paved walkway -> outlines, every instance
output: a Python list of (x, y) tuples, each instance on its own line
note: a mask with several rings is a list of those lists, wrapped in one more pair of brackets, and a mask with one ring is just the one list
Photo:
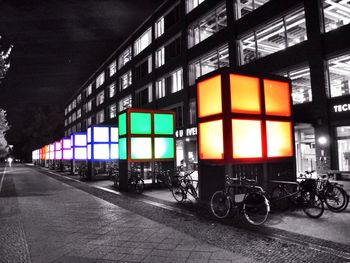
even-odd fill
[[(0, 223), (1, 237), (0, 262), (60, 262), (212, 262), (255, 262), (255, 260), (244, 257), (239, 254), (230, 252), (203, 242), (175, 229), (156, 222), (119, 207), (39, 173), (24, 167), (15, 167), (7, 170), (3, 191), (0, 194)], [(15, 245), (8, 241), (17, 238), (22, 240), (16, 245), (21, 248), (16, 250)], [(4, 229), (9, 231), (4, 237)]]

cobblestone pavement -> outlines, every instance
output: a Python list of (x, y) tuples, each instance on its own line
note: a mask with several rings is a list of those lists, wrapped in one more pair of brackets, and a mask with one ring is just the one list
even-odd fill
[[(208, 218), (166, 210), (124, 195), (120, 196), (60, 177), (40, 172), (32, 167), (16, 166), (7, 171), (0, 197), (0, 262), (142, 262), (307, 262), (346, 262), (350, 248), (336, 244), (329, 252), (305, 244), (272, 237), (254, 229), (250, 229), (218, 223)], [(9, 233), (4, 237), (3, 232)]]

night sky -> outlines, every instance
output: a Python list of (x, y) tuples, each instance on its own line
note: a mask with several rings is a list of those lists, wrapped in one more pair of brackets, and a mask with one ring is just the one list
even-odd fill
[(0, 0), (0, 30), (2, 51), (7, 49), (10, 44), (14, 45), (10, 70), (0, 87), (0, 107), (8, 111), (8, 121), (12, 127), (7, 136), (8, 142), (13, 145), (22, 138), (19, 138), (20, 131), (37, 108), (46, 106), (60, 108), (63, 116), (63, 106), (72, 95), (88, 78), (135, 29), (161, 4), (163, 0), (44, 0), (28, 0), (24, 1), (10, 0)]

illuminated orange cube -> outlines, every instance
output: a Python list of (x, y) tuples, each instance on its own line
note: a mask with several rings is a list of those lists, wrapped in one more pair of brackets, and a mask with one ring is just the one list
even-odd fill
[(260, 161), (277, 158), (288, 158), (294, 156), (294, 146), (293, 127), (291, 119), (291, 88), (289, 79), (270, 75), (254, 75), (233, 71), (224, 67), (199, 79), (197, 83), (197, 102), (199, 157), (201, 161), (226, 163), (233, 162)]

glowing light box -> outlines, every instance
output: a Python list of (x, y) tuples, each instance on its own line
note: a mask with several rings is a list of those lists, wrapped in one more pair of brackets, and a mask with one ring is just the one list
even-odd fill
[(62, 159), (61, 146), (61, 142), (59, 141), (60, 142), (55, 142), (54, 145), (54, 160), (60, 160)]
[(55, 152), (54, 148), (54, 144), (50, 144), (49, 147), (49, 160), (54, 160), (54, 150)]
[(156, 160), (158, 161), (165, 160), (170, 160), (175, 158), (175, 144), (174, 139), (175, 127), (174, 123), (175, 119), (175, 113), (171, 111), (163, 111), (139, 109), (127, 109), (127, 110), (118, 115), (119, 139), (119, 160), (127, 160), (130, 162), (136, 162)]
[(236, 72), (226, 68), (208, 74), (198, 79), (197, 84), (197, 103), (199, 159), (208, 162), (228, 163), (232, 162), (261, 161), (273, 158), (288, 158), (294, 156), (294, 145), (293, 128), (291, 116), (291, 93), (290, 80), (282, 77), (267, 75), (254, 75)]
[(61, 141), (61, 155), (63, 160), (71, 160), (72, 158), (71, 140), (71, 139), (72, 138), (68, 137), (66, 138), (62, 138)]
[(90, 126), (87, 131), (87, 155), (88, 160), (114, 160), (118, 159), (119, 154), (118, 145), (118, 128), (114, 127), (104, 126)]
[(71, 139), (72, 159), (74, 160), (86, 160), (87, 158), (87, 137), (86, 132), (77, 132), (72, 134), (71, 135)]

